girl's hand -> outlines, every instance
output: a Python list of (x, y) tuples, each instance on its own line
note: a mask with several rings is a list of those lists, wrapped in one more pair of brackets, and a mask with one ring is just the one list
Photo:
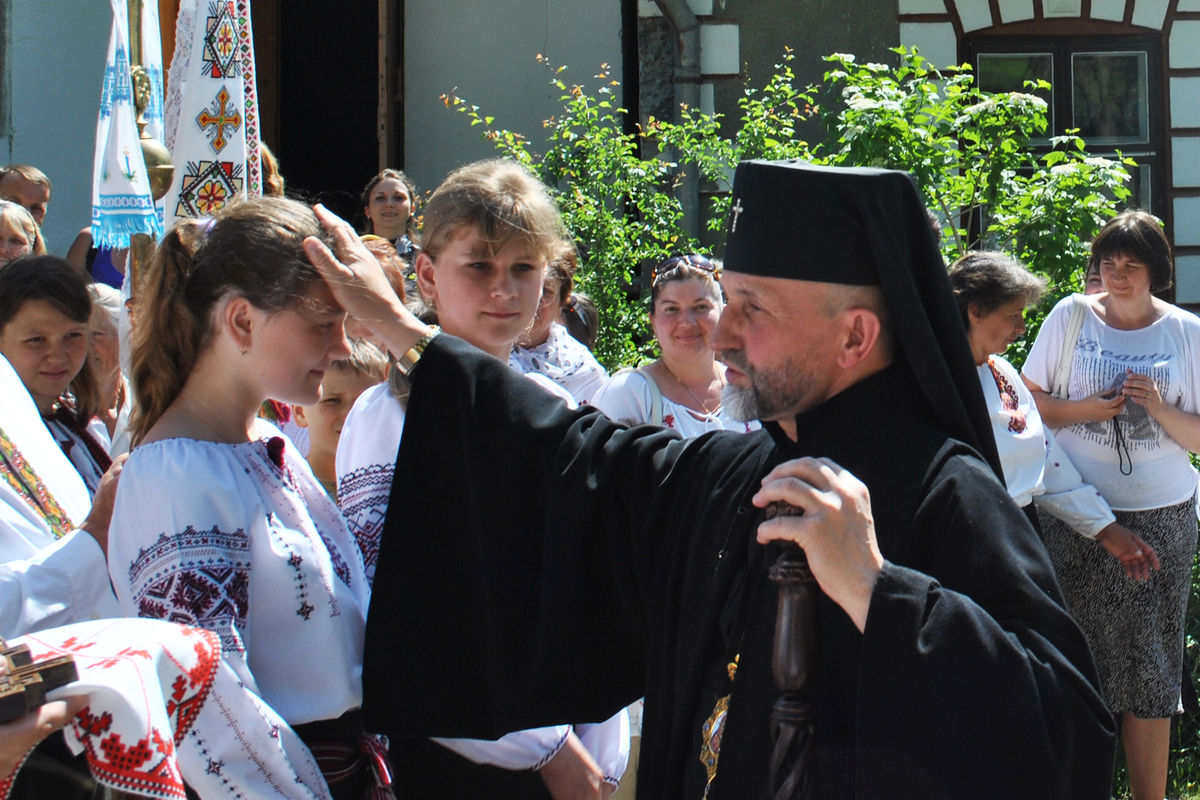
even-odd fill
[(603, 781), (604, 775), (591, 755), (575, 733), (571, 731), (567, 741), (559, 751), (539, 772), (553, 800), (603, 800), (611, 795), (613, 788)]

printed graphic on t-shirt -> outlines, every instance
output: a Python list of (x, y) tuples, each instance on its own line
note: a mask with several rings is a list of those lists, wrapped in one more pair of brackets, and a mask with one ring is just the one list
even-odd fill
[[(1163, 398), (1171, 397), (1170, 354), (1160, 353), (1136, 354), (1118, 353), (1102, 349), (1096, 340), (1081, 336), (1075, 352), (1070, 388), (1070, 398), (1083, 398), (1102, 391), (1106, 394), (1120, 392), (1127, 370), (1152, 377)], [(1130, 450), (1152, 450), (1159, 447), (1163, 433), (1161, 427), (1148, 413), (1146, 408), (1128, 399), (1119, 414), (1112, 420), (1082, 423), (1072, 426), (1075, 433), (1082, 439), (1099, 444), (1112, 444), (1115, 439), (1114, 424), (1119, 425), (1125, 446)]]

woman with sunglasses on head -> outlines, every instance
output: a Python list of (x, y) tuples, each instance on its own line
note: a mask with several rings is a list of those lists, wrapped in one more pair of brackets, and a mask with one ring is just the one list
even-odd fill
[(1133, 555), (1142, 556), (1141, 539), (1156, 553), (1161, 566), (1145, 581), (1133, 580), (1110, 554), (1053, 518), (1042, 516), (1044, 537), (1069, 608), (1083, 630), (1097, 662), (1106, 703), (1119, 719), (1134, 800), (1162, 799), (1166, 786), (1171, 717), (1180, 711), (1184, 616), (1197, 537), (1196, 498), (1197, 479), (1187, 454), (1200, 450), (1200, 319), (1152, 295), (1171, 287), (1172, 249), (1159, 221), (1144, 211), (1127, 211), (1110, 220), (1092, 242), (1091, 264), (1099, 268), (1104, 292), (1063, 299), (1045, 319), (1022, 371), (1042, 417), (1085, 480), (1095, 486), (1123, 526), (1137, 535)]
[(750, 431), (758, 424), (738, 421), (724, 413), (721, 396), (726, 383), (724, 366), (716, 361), (710, 337), (724, 305), (718, 279), (719, 266), (702, 254), (671, 256), (659, 264), (652, 275), (649, 317), (663, 357), (639, 368), (618, 371), (592, 398), (592, 404), (614, 420), (633, 424), (648, 423), (674, 429), (686, 438), (715, 430)]

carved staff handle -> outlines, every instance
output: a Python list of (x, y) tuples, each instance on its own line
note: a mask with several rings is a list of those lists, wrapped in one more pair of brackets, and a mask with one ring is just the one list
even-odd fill
[[(816, 608), (818, 588), (804, 553), (798, 546), (786, 544), (769, 573), (769, 578), (778, 585), (778, 601), (772, 665), (775, 684), (781, 693), (772, 710), (771, 723), (772, 748), (768, 789), (771, 800), (808, 800), (814, 796), (814, 783), (812, 771), (814, 719), (811, 690), (816, 664)], [(768, 517), (803, 513), (799, 509), (779, 503), (782, 507), (768, 508)]]

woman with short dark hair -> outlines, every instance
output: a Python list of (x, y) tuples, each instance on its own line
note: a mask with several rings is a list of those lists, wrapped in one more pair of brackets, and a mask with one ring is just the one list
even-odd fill
[(1171, 285), (1172, 250), (1159, 220), (1144, 211), (1127, 211), (1113, 218), (1093, 240), (1091, 262), (1099, 267), (1104, 292), (1063, 299), (1045, 320), (1022, 371), (1042, 416), (1084, 478), (1096, 487), (1123, 524), (1154, 549), (1162, 566), (1145, 582), (1132, 581), (1107, 555), (1050, 518), (1043, 519), (1045, 538), (1070, 609), (1085, 632), (1098, 665), (1105, 700), (1119, 718), (1134, 800), (1161, 799), (1165, 792), (1171, 716), (1180, 711), (1184, 616), (1197, 535), (1195, 474), (1188, 453), (1200, 450), (1200, 318), (1153, 296)]

